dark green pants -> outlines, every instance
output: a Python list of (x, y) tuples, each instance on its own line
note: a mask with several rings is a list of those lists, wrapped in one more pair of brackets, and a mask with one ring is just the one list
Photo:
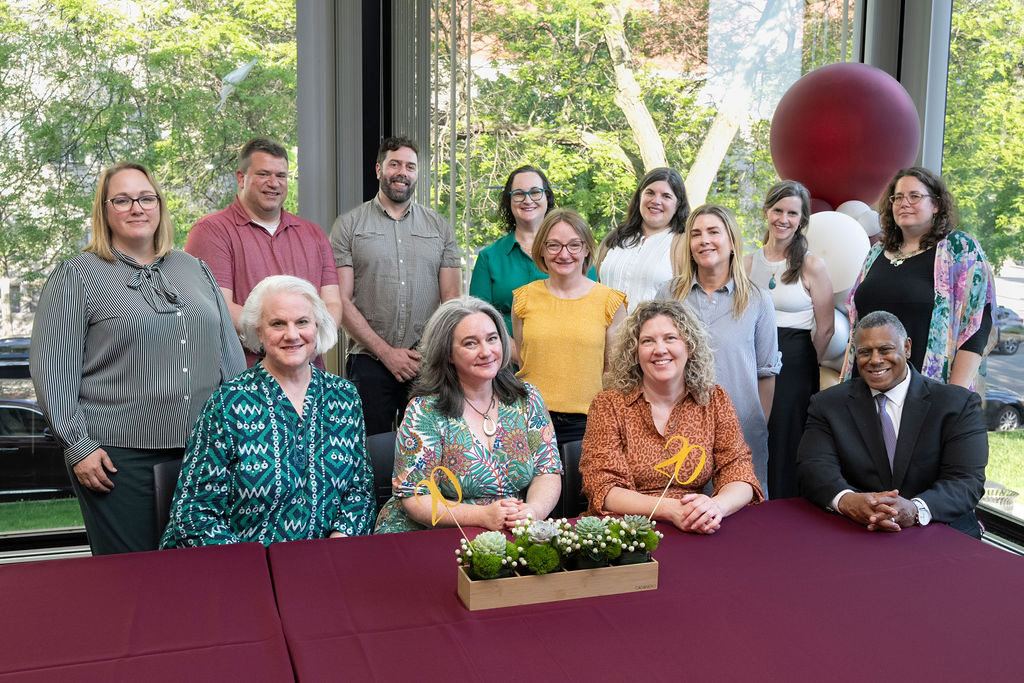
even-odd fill
[(153, 465), (182, 457), (185, 449), (152, 449), (148, 450), (103, 446), (118, 472), (107, 474), (115, 485), (109, 493), (97, 493), (81, 486), (71, 471), (71, 480), (81, 508), (92, 553), (98, 555), (153, 550), (157, 548), (162, 531), (155, 528), (156, 521), (154, 495)]

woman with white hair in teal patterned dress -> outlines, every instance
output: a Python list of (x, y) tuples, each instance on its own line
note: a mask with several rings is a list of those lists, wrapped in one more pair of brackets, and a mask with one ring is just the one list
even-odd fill
[(374, 516), (373, 476), (365, 454), (365, 433), (360, 400), (352, 383), (311, 366), (311, 360), (332, 346), (338, 337), (334, 322), (310, 282), (291, 276), (270, 276), (258, 284), (246, 301), (239, 322), (243, 345), (266, 356), (257, 364), (220, 388), (210, 397), (192, 433), (171, 508), (170, 520), (160, 545), (166, 548), (254, 541), (267, 545), (277, 541), (369, 534)]

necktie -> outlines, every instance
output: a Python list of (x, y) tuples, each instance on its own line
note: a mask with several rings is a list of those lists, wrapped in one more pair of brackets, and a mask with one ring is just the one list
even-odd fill
[(892, 421), (886, 410), (887, 398), (883, 392), (875, 395), (875, 400), (878, 406), (878, 413), (890, 468), (892, 472), (897, 438), (894, 426)]

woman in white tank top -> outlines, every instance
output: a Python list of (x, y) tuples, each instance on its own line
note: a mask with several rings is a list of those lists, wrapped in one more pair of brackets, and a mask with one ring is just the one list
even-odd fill
[(746, 267), (751, 280), (769, 293), (775, 307), (783, 369), (776, 379), (773, 406), (768, 425), (769, 435), (768, 492), (770, 499), (799, 496), (796, 467), (796, 452), (803, 432), (810, 396), (819, 389), (818, 365), (833, 333), (832, 286), (823, 261), (809, 253), (805, 234), (810, 216), (810, 197), (806, 188), (796, 181), (782, 181), (771, 188), (762, 207), (766, 222), (764, 246), (747, 258)]

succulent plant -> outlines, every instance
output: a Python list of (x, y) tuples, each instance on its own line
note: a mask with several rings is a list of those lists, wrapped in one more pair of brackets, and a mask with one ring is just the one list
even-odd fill
[(506, 547), (507, 541), (505, 535), (499, 531), (488, 531), (483, 532), (476, 536), (472, 543), (473, 549), (480, 554), (504, 557), (506, 554)]
[(605, 522), (601, 519), (597, 517), (582, 517), (576, 522), (575, 531), (581, 535), (598, 536), (604, 534), (607, 528)]
[(561, 530), (559, 526), (556, 522), (549, 520), (544, 521), (536, 521), (529, 527), (528, 534), (529, 541), (534, 544), (548, 544), (560, 534)]
[(621, 523), (623, 528), (639, 536), (645, 534), (652, 529), (652, 523), (648, 518), (642, 515), (636, 515), (628, 514), (623, 516)]

